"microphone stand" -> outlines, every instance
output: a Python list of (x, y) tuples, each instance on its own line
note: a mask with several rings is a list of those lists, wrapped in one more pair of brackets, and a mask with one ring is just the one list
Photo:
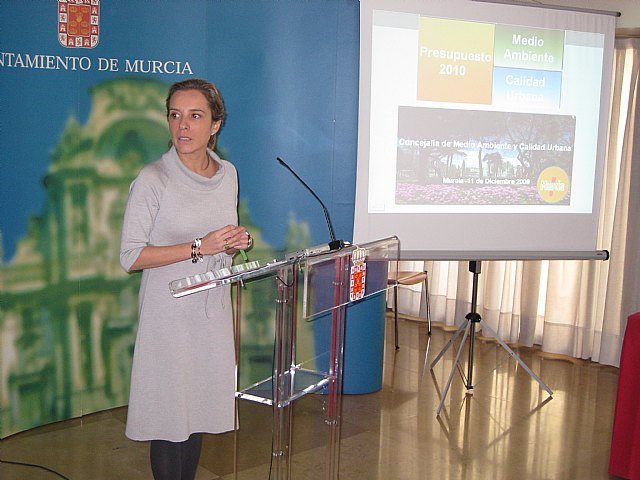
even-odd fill
[(328, 245), (329, 245), (329, 250), (332, 251), (341, 249), (347, 244), (342, 240), (336, 240), (333, 228), (329, 214), (328, 210), (322, 201), (318, 196), (296, 172), (283, 160), (279, 157), (277, 157), (278, 162), (290, 171), (295, 177), (313, 196), (320, 204), (323, 210), (326, 222), (327, 223), (331, 240)]

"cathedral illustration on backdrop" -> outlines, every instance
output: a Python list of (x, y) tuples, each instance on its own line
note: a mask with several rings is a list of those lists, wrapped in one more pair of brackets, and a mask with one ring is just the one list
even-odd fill
[[(144, 164), (157, 158), (166, 150), (169, 136), (166, 125), (164, 101), (168, 85), (155, 80), (127, 78), (106, 81), (91, 88), (91, 113), (85, 125), (70, 117), (51, 155), (48, 172), (43, 179), (46, 198), (42, 213), (30, 219), (28, 230), (18, 243), (12, 260), (0, 267), (0, 438), (35, 426), (127, 404), (130, 370), (137, 323), (137, 294), (141, 274), (126, 274), (119, 265), (120, 230), (130, 183)], [(248, 300), (253, 307), (242, 311), (252, 322), (250, 333), (268, 330), (262, 323), (270, 322), (269, 311), (259, 299)], [(286, 247), (295, 248), (309, 239), (305, 224), (291, 223)], [(257, 227), (250, 226), (256, 240), (253, 252), (255, 259), (271, 257), (275, 253), (262, 240)], [(250, 227), (247, 210), (240, 201), (240, 220)], [(248, 339), (249, 343), (260, 344), (259, 339)]]

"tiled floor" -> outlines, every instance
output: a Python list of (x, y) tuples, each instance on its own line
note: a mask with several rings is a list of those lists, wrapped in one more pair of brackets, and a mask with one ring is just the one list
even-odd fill
[[(387, 328), (386, 347), (382, 390), (371, 394), (344, 396), (340, 448), (340, 480), (483, 479), (609, 479), (607, 472), (618, 370), (614, 368), (577, 360), (551, 358), (531, 349), (519, 349), (518, 354), (555, 393), (552, 398), (496, 343), (477, 336), (475, 343), (473, 395), (468, 394), (459, 375), (455, 375), (441, 415), (435, 416), (440, 396), (451, 370), (455, 354), (448, 352), (432, 371), (429, 366), (453, 333), (434, 326), (430, 340), (423, 323), (401, 320), (400, 325), (400, 351), (393, 349), (393, 328)], [(125, 407), (17, 434), (0, 442), (1, 460), (39, 464), (60, 473), (72, 480), (133, 480), (150, 478), (147, 444), (129, 441), (124, 437)], [(240, 432), (205, 438), (197, 480), (226, 479), (269, 479), (272, 417), (270, 407), (243, 401), (239, 404)], [(325, 479), (325, 447), (328, 428), (322, 419), (327, 398), (322, 395), (309, 395), (295, 403), (291, 466), (291, 479)], [(1, 480), (48, 480), (62, 477), (39, 468), (0, 463)]]

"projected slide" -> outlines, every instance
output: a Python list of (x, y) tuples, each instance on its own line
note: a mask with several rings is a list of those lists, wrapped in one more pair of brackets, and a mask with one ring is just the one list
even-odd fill
[(438, 109), (414, 107), (399, 107), (395, 204), (420, 205), (568, 205), (570, 201), (570, 190), (574, 143), (575, 118), (571, 116), (490, 111)]
[(407, 13), (373, 10), (372, 38), (368, 201), (367, 212), (371, 214), (390, 213), (506, 212), (513, 213), (591, 213), (593, 206), (604, 37), (598, 33), (445, 18)]

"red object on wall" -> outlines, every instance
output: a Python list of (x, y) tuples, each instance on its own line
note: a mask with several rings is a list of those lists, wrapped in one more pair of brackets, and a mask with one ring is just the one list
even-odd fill
[(628, 317), (621, 354), (616, 404), (615, 410), (609, 468), (608, 472), (613, 475), (627, 479), (640, 480), (640, 340), (640, 311)]

